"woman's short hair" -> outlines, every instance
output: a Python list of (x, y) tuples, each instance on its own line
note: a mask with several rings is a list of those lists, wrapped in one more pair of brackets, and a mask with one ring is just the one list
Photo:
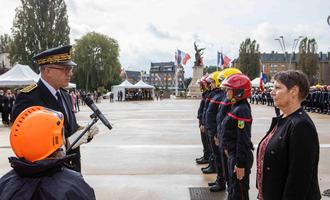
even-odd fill
[(300, 100), (304, 100), (308, 94), (309, 92), (309, 82), (307, 77), (306, 74), (300, 71), (294, 70), (289, 70), (287, 71), (283, 71), (279, 72), (274, 75), (274, 80), (279, 81), (283, 84), (290, 90), (292, 87), (297, 86), (298, 86), (299, 90), (299, 92), (298, 96)]

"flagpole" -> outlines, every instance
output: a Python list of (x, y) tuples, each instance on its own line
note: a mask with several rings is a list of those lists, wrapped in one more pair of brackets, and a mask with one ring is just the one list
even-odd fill
[(178, 96), (178, 66), (177, 64), (175, 71), (175, 96)]

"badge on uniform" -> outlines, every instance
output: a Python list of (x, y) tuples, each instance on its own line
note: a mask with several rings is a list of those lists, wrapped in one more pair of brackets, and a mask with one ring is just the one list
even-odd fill
[(240, 120), (238, 120), (238, 128), (243, 129), (245, 125), (244, 121)]

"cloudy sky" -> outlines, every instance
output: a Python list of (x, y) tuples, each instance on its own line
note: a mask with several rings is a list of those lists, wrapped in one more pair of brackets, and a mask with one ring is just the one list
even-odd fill
[[(283, 35), (287, 51), (291, 52), (294, 39), (300, 36), (306, 36), (310, 38), (315, 38), (318, 43), (318, 50), (325, 52), (330, 51), (330, 26), (325, 22), (330, 13), (330, 0), (237, 0), (233, 1), (223, 0), (92, 0), (66, 0), (71, 30), (71, 40), (78, 39), (86, 33), (93, 31), (107, 35), (117, 40), (120, 46), (120, 62), (128, 70), (148, 70), (151, 62), (161, 62), (174, 61), (174, 51), (178, 49), (188, 52), (192, 58), (186, 65), (186, 75), (191, 77), (194, 58), (194, 40), (198, 43), (200, 47), (205, 47), (204, 60), (205, 65), (216, 65), (216, 52), (221, 50), (232, 59), (237, 57), (240, 43), (248, 37), (256, 39), (260, 46), (261, 52), (282, 51), (279, 44), (275, 39)], [(15, 13), (15, 8), (20, 5), (20, 0), (0, 0), (0, 34), (10, 33)]]

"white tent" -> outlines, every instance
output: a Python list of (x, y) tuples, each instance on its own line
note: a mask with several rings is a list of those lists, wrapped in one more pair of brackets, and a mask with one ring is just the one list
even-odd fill
[[(252, 87), (256, 87), (259, 88), (260, 86), (260, 77), (256, 77), (258, 78), (253, 79), (251, 82)], [(263, 83), (263, 87), (268, 87), (266, 88), (273, 87), (273, 83), (269, 82), (265, 83)]]
[(136, 88), (143, 88), (150, 89), (154, 89), (155, 87), (146, 83), (141, 80), (134, 85)]
[(154, 91), (155, 87), (146, 83), (141, 80), (134, 85), (136, 88), (143, 89), (147, 89), (151, 91), (151, 96), (153, 100), (154, 98)]
[(16, 64), (15, 66), (5, 73), (1, 75), (0, 76), (0, 86), (4, 86), (8, 87), (13, 86), (19, 86), (32, 84), (37, 82), (39, 78), (39, 77), (30, 67), (26, 65)]
[(113, 86), (112, 85), (112, 90), (111, 90), (114, 94), (114, 99), (118, 99), (118, 96), (117, 95), (119, 91), (122, 91), (123, 95), (123, 102), (125, 99), (125, 89), (132, 88), (137, 88), (127, 80), (123, 81), (121, 84)]

